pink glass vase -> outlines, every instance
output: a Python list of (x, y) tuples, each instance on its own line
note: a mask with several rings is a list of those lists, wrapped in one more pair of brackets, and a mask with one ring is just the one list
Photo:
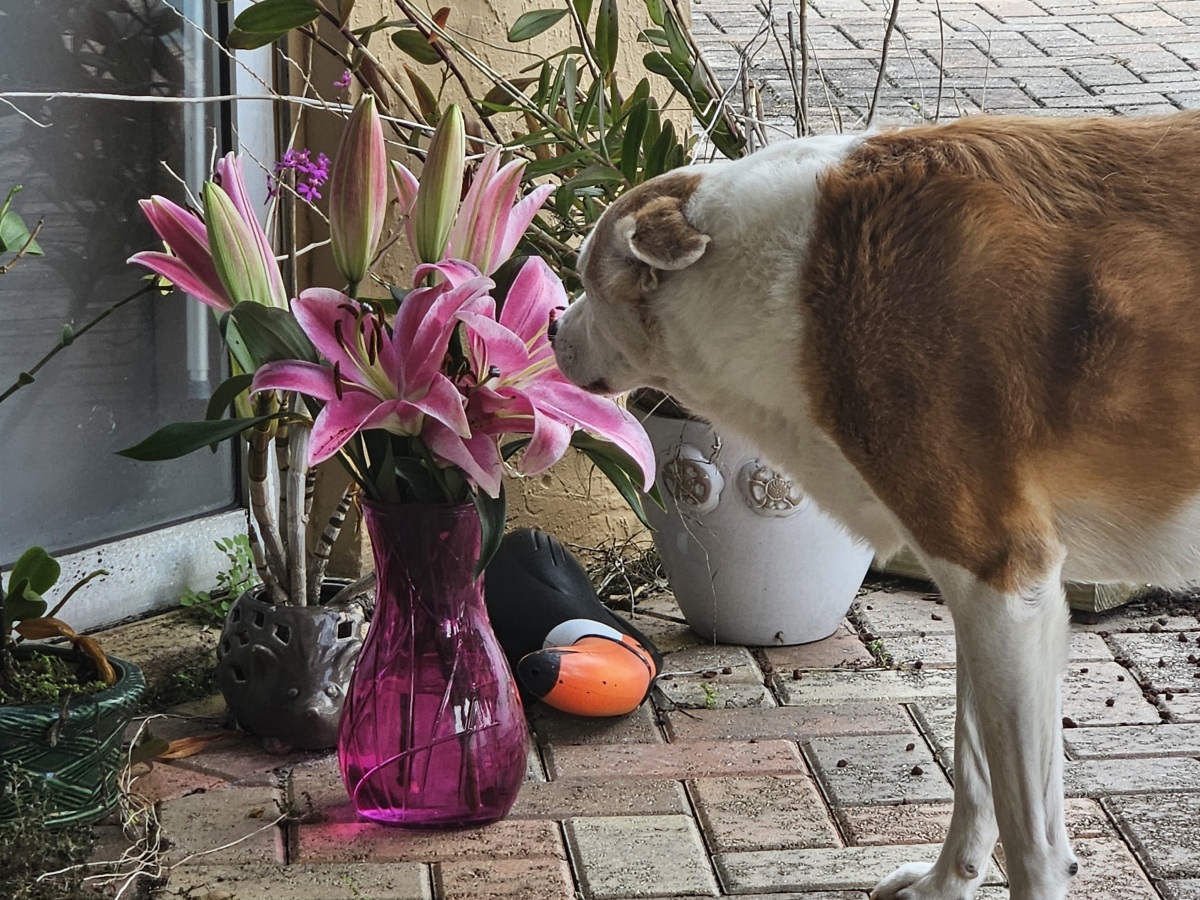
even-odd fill
[(513, 805), (525, 773), (528, 733), (523, 710), (510, 669), (490, 625), (483, 600), (483, 580), (473, 575), (480, 548), (480, 523), (473, 504), (364, 504), (363, 514), (373, 548), (377, 579), (375, 614), (348, 689), (339, 729), (338, 757), (344, 783), (358, 814), (375, 821), (410, 828), (450, 828), (480, 825), (501, 819)]

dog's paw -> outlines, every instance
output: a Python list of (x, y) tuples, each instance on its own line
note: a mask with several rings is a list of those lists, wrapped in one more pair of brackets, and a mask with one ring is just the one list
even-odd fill
[(870, 900), (968, 900), (971, 892), (948, 895), (936, 885), (932, 876), (933, 865), (928, 863), (912, 863), (901, 866), (878, 883), (870, 895)]

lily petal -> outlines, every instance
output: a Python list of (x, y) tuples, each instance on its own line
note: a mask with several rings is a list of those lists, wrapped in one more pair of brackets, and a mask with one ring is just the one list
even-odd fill
[(380, 406), (380, 399), (368, 393), (357, 392), (345, 393), (340, 401), (328, 402), (315, 419), (310, 440), (309, 455), (309, 464), (314, 465), (331, 457), (347, 443), (362, 427), (363, 422)]
[(340, 291), (327, 288), (310, 288), (301, 292), (299, 297), (292, 303), (292, 312), (303, 330), (323, 357), (333, 363), (339, 364), (345, 377), (355, 377), (362, 367), (362, 361), (349, 353), (347, 348), (337, 340), (337, 333), (341, 333), (344, 340), (350, 340), (357, 332), (359, 327), (357, 314), (358, 304)]
[(522, 236), (548, 197), (556, 188), (552, 185), (543, 185), (536, 188), (513, 207), (501, 234), (495, 252), (495, 258), (501, 263), (509, 258), (517, 247)]
[(337, 399), (337, 388), (332, 368), (304, 361), (277, 361), (264, 364), (256, 371), (250, 390), (252, 394), (267, 390), (296, 391), (322, 401), (333, 401)]
[(432, 283), (436, 285), (444, 281), (452, 287), (456, 287), (473, 278), (481, 277), (482, 273), (477, 267), (466, 261), (455, 259), (447, 259), (439, 262), (422, 264), (415, 269), (413, 277), (414, 287), (423, 284), (430, 275), (439, 276), (433, 279)]
[[(424, 289), (430, 291), (438, 291), (436, 298), (426, 306), (428, 298), (422, 297), (420, 306), (415, 307), (408, 316), (397, 318), (393, 338), (398, 353), (404, 359), (400, 394), (405, 396), (423, 389), (440, 369), (448, 346), (449, 338), (457, 321), (456, 315), (462, 307), (488, 291), (494, 284), (489, 278), (473, 279), (447, 291), (440, 291), (436, 288)], [(401, 305), (401, 315), (403, 308), (421, 291), (413, 291)], [(415, 313), (423, 311), (423, 314), (417, 322)]]
[(478, 219), (479, 207), (484, 189), (494, 178), (499, 168), (500, 148), (496, 147), (489, 151), (481, 161), (471, 181), (468, 191), (459, 208), (458, 216), (451, 230), (447, 246), (447, 256), (466, 255), (471, 241), (471, 234)]
[(502, 240), (513, 205), (520, 187), (521, 175), (525, 165), (524, 160), (515, 160), (502, 168), (484, 187), (476, 211), (470, 220), (469, 240), (462, 255), (468, 260), (475, 263), (485, 274), (491, 274), (507, 257), (499, 256), (497, 249)]
[(541, 257), (531, 257), (522, 267), (513, 281), (499, 315), (498, 321), (531, 345), (540, 339), (545, 341), (551, 313), (555, 309), (567, 306), (568, 300), (563, 284)]
[(464, 439), (435, 420), (427, 419), (422, 436), (430, 450), (438, 457), (460, 468), (482, 490), (493, 498), (499, 496), (503, 472), (503, 468), (496, 448), (495, 439), (485, 434), (475, 433), (469, 439)]
[(211, 282), (183, 262), (179, 257), (166, 253), (151, 251), (144, 251), (133, 255), (128, 261), (145, 267), (166, 279), (174, 285), (209, 306), (222, 312), (232, 309), (232, 304), (211, 265), (211, 259), (205, 269), (211, 269)]
[(526, 386), (525, 391), (537, 409), (561, 421), (578, 425), (587, 431), (620, 447), (637, 463), (643, 474), (643, 488), (648, 491), (653, 483), (655, 468), (654, 454), (645, 430), (637, 419), (610, 399), (589, 393), (563, 380), (545, 378)]

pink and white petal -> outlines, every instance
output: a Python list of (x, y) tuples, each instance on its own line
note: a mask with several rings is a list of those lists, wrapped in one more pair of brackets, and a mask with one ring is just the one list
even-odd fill
[(292, 311), (302, 329), (322, 355), (331, 362), (339, 364), (344, 377), (356, 379), (363, 366), (363, 361), (351, 355), (337, 339), (338, 330), (349, 341), (359, 330), (357, 312), (359, 305), (341, 291), (327, 288), (311, 288), (303, 291), (292, 304)]
[(428, 276), (433, 275), (440, 276), (433, 282), (438, 285), (443, 281), (453, 288), (458, 287), (464, 283), (476, 278), (482, 277), (480, 270), (470, 263), (459, 259), (446, 259), (436, 263), (427, 263), (419, 266), (414, 270), (413, 281), (414, 287), (423, 284)]
[(504, 241), (504, 235), (520, 185), (521, 175), (525, 164), (523, 160), (514, 160), (499, 171), (494, 178), (484, 187), (476, 213), (471, 218), (471, 231), (468, 245), (459, 252), (465, 258), (475, 263), (484, 272), (490, 274), (508, 257), (499, 255), (498, 248)]
[(232, 309), (232, 303), (222, 286), (210, 259), (204, 268), (209, 271), (201, 273), (184, 263), (180, 258), (167, 253), (152, 251), (145, 251), (133, 255), (127, 262), (141, 265), (170, 281), (173, 285), (213, 308), (223, 312)]
[(479, 205), (484, 187), (494, 178), (499, 166), (500, 148), (496, 147), (489, 151), (482, 160), (472, 180), (466, 196), (460, 205), (459, 210), (449, 235), (446, 256), (462, 255), (463, 251), (470, 244), (472, 232), (477, 222)]
[[(501, 378), (523, 372), (529, 366), (529, 356), (525, 344), (520, 337), (488, 315), (460, 309), (456, 317), (466, 326), (472, 337), (472, 350), (473, 362), (482, 367), (490, 368), (494, 366), (500, 370)], [(488, 378), (488, 371), (478, 371), (480, 382)]]
[(388, 431), (395, 434), (409, 436), (419, 434), (424, 420), (423, 412), (413, 404), (400, 400), (389, 400), (379, 405), (361, 424), (360, 430), (379, 429)]
[(530, 444), (526, 447), (519, 460), (519, 470), (526, 475), (537, 475), (549, 468), (562, 458), (570, 445), (571, 436), (574, 430), (570, 425), (560, 422), (547, 415), (536, 415), (534, 421), (534, 428)]
[(393, 338), (404, 357), (400, 386), (402, 397), (422, 393), (440, 370), (447, 348), (450, 335), (457, 323), (456, 315), (460, 310), (490, 289), (494, 283), (489, 279), (479, 276), (437, 296), (410, 334), (407, 330), (412, 327), (411, 319), (406, 320), (403, 332), (398, 321)]
[(536, 188), (514, 206), (507, 220), (496, 251), (499, 261), (503, 262), (513, 254), (522, 236), (546, 200), (555, 190), (554, 185), (543, 185)]
[(160, 195), (153, 195), (150, 199), (139, 200), (139, 205), (154, 229), (162, 239), (173, 251), (178, 252), (178, 247), (182, 246), (186, 249), (193, 246), (207, 254), (209, 250), (207, 230), (202, 218), (193, 212)]
[(470, 436), (471, 432), (464, 406), (464, 398), (449, 378), (439, 373), (434, 378), (427, 393), (421, 399), (408, 398), (408, 402), (429, 416), (441, 422), (464, 438)]
[(482, 490), (492, 498), (499, 495), (503, 469), (495, 439), (485, 434), (476, 433), (466, 440), (436, 420), (428, 419), (421, 435), (430, 450), (439, 458), (459, 468)]
[(409, 214), (415, 202), (419, 187), (419, 180), (409, 169), (398, 162), (393, 161), (391, 165), (393, 178), (393, 183), (399, 203), (399, 211), (401, 215)]
[(561, 421), (575, 424), (594, 435), (611, 442), (629, 454), (643, 472), (643, 488), (649, 490), (653, 482), (655, 468), (654, 455), (648, 436), (637, 419), (610, 399), (586, 392), (572, 384), (545, 377), (525, 387), (525, 392), (539, 412), (548, 414)]
[(309, 455), (309, 464), (314, 465), (331, 457), (362, 429), (363, 424), (380, 405), (379, 399), (371, 394), (356, 391), (344, 393), (342, 399), (328, 402), (315, 419), (310, 440)]
[(549, 344), (545, 337), (552, 310), (567, 307), (568, 301), (564, 285), (541, 257), (531, 257), (522, 267), (513, 281), (499, 315), (499, 321), (532, 347), (533, 342)]
[[(325, 402), (337, 400), (337, 390), (332, 371), (329, 367), (304, 361), (278, 361), (264, 364), (256, 372), (250, 388), (251, 394), (268, 390), (295, 391)], [(375, 397), (373, 402), (378, 404), (379, 398)], [(347, 392), (343, 386), (343, 395)]]

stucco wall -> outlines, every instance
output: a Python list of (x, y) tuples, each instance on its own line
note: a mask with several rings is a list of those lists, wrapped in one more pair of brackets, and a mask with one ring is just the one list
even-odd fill
[[(595, 545), (613, 537), (623, 540), (633, 535), (649, 536), (610, 484), (582, 455), (571, 452), (564, 461), (540, 477), (507, 479), (510, 526), (538, 526), (566, 541)], [(569, 17), (529, 42), (510, 46), (506, 37), (509, 26), (526, 10), (554, 7), (563, 0), (464, 0), (454, 5), (447, 27), (497, 70), (510, 77), (543, 56), (577, 43)], [(626, 0), (621, 9), (621, 35), (617, 78), (627, 94), (645, 74), (641, 61), (649, 46), (636, 42), (637, 30), (649, 23), (643, 3)], [(418, 65), (381, 35), (376, 35), (369, 48), (405, 87), (410, 87), (403, 66), (410, 66), (437, 91), (440, 84), (440, 68)], [(306, 112), (302, 132), (306, 146), (333, 155), (342, 123), (335, 116)], [(395, 19), (400, 14), (391, 0), (359, 0), (354, 9), (352, 26), (361, 27), (382, 18)], [(386, 256), (379, 272), (396, 283), (407, 284), (413, 263), (401, 241)], [(328, 252), (309, 255), (300, 276), (302, 285), (336, 283)], [(341, 66), (319, 51), (314, 54), (313, 85), (324, 93), (341, 72)], [(360, 570), (365, 558), (361, 545), (349, 540), (334, 558), (333, 568), (350, 575)], [(671, 112), (679, 131), (686, 132), (691, 115), (680, 104)], [(419, 172), (419, 163), (400, 147), (393, 148), (393, 157)], [(465, 65), (463, 70), (481, 97), (488, 84)], [(662, 101), (671, 93), (665, 83), (655, 77), (653, 94)], [(461, 102), (464, 96), (457, 84), (449, 84), (443, 97)], [(344, 476), (339, 467), (330, 467), (325, 479), (340, 483)], [(309, 239), (302, 222), (299, 244)], [(336, 492), (329, 486), (323, 493), (331, 501)], [(424, 8), (434, 11), (444, 4), (435, 1)], [(403, 115), (400, 103), (394, 103), (393, 112)], [(335, 33), (327, 34), (331, 42), (339, 39)]]

